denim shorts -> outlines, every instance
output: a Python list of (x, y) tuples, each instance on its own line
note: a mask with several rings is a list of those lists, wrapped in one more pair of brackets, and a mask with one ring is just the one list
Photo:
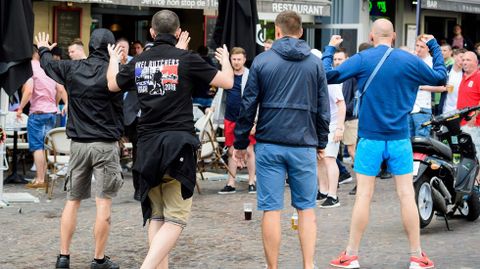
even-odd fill
[(408, 116), (410, 135), (411, 137), (416, 136), (418, 136), (429, 137), (430, 135), (431, 126), (422, 127), (421, 124), (430, 120), (432, 115), (432, 110), (430, 109), (426, 109), (422, 108), (419, 113), (412, 113)]
[(55, 124), (56, 117), (56, 113), (46, 113), (44, 114), (30, 114), (28, 119), (27, 126), (27, 133), (29, 148), (31, 152), (38, 150), (44, 150), (44, 140), (46, 135), (50, 130), (54, 128)]
[(284, 208), (284, 200), (285, 180), (288, 172), (288, 181), (291, 192), (291, 205), (300, 210), (312, 208), (316, 207), (316, 196), (318, 187), (317, 180), (317, 170), (316, 149), (313, 147), (294, 147), (281, 145), (262, 143), (257, 143), (255, 146), (256, 157), (257, 195), (257, 209), (265, 211), (280, 210)]
[(369, 176), (376, 176), (380, 170), (381, 163), (385, 160), (387, 164), (387, 170), (391, 172), (394, 175), (405, 175), (413, 172), (413, 152), (410, 139), (383, 141), (360, 138), (356, 151), (354, 165), (354, 169), (357, 173)]

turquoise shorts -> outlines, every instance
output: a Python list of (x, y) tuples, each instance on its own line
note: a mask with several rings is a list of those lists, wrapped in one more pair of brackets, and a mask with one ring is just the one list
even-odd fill
[(387, 170), (394, 175), (405, 175), (413, 172), (413, 153), (410, 139), (384, 141), (361, 138), (358, 143), (355, 156), (354, 169), (357, 173), (369, 176), (376, 176), (380, 170), (381, 163), (385, 161), (387, 165)]

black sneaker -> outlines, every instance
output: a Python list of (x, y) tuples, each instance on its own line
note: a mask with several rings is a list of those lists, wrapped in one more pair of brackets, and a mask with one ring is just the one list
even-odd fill
[(225, 187), (218, 192), (218, 194), (231, 194), (236, 193), (236, 191), (235, 187), (234, 187), (227, 185)]
[(326, 200), (320, 205), (320, 208), (330, 208), (339, 207), (340, 205), (340, 203), (338, 197), (335, 199), (332, 197), (328, 196)]
[(350, 173), (346, 172), (348, 173), (344, 173), (339, 176), (338, 184), (345, 184), (349, 183), (353, 181), (353, 179)]
[(322, 194), (321, 192), (317, 191), (317, 199), (316, 197), (317, 203), (320, 203), (326, 200), (328, 195), (326, 194)]
[(349, 195), (356, 195), (357, 190), (357, 186), (355, 186), (349, 193)]
[(256, 193), (256, 186), (253, 184), (252, 184), (248, 186), (248, 193), (252, 194)]
[(91, 263), (90, 269), (118, 269), (120, 268), (118, 264), (115, 263), (110, 260), (110, 257), (106, 256), (105, 255), (105, 259), (104, 263), (101, 264), (99, 263), (94, 259)]
[(56, 267), (54, 268), (58, 269), (62, 268), (62, 269), (66, 268), (70, 268), (69, 265), (70, 261), (69, 256), (64, 256), (58, 255), (57, 258), (56, 263)]

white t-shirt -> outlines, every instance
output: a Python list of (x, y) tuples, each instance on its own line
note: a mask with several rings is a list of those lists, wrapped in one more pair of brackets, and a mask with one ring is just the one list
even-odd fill
[(342, 90), (342, 85), (344, 84), (329, 84), (328, 87), (329, 100), (330, 112), (331, 115), (330, 120), (330, 127), (334, 125), (336, 126), (337, 124), (337, 117), (338, 111), (337, 102), (342, 100), (343, 102), (344, 98)]
[[(411, 113), (419, 113), (421, 108), (430, 109), (432, 108), (431, 103), (432, 96), (430, 91), (418, 90), (417, 96), (415, 102), (413, 109)], [(422, 59), (431, 69), (433, 66), (433, 58), (430, 56), (425, 57), (427, 58)]]
[(457, 103), (459, 86), (461, 82), (463, 74), (462, 70), (458, 71), (459, 72), (455, 71), (452, 67), (452, 69), (449, 74), (448, 82), (447, 84), (453, 85), (454, 89), (452, 93), (447, 93), (447, 97), (446, 97), (443, 109), (443, 113), (451, 111), (456, 109), (457, 107)]

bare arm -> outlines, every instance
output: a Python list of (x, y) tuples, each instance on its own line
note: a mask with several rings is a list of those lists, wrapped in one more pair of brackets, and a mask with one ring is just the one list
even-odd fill
[(110, 59), (107, 71), (107, 79), (108, 89), (112, 92), (116, 92), (120, 91), (120, 89), (117, 83), (116, 78), (117, 73), (118, 74), (119, 70), (119, 66), (121, 58), (121, 48), (113, 44), (109, 44), (108, 46), (108, 50), (110, 57)]
[(422, 90), (432, 92), (445, 92), (447, 90), (445, 86), (435, 86), (423, 85), (419, 87), (419, 90)]
[(230, 63), (229, 54), (226, 45), (222, 47), (217, 49), (215, 57), (219, 62), (222, 66), (222, 70), (217, 72), (217, 73), (210, 83), (210, 85), (220, 87), (226, 89), (232, 89), (234, 82), (234, 75), (233, 70)]
[(27, 80), (27, 81), (22, 87), (22, 98), (20, 102), (19, 106), (17, 110), (17, 118), (20, 118), (21, 120), (21, 115), (23, 111), (23, 109), (29, 102), (31, 98), (33, 91), (33, 79), (31, 78)]
[(338, 100), (336, 104), (338, 109), (337, 114), (337, 126), (335, 131), (334, 140), (336, 142), (338, 142), (342, 140), (344, 131), (344, 126), (346, 111), (346, 105), (344, 100)]
[(57, 83), (56, 87), (57, 93), (57, 106), (58, 104), (60, 99), (64, 102), (64, 106), (61, 112), (62, 116), (67, 114), (68, 108), (68, 96), (65, 87), (62, 85)]

